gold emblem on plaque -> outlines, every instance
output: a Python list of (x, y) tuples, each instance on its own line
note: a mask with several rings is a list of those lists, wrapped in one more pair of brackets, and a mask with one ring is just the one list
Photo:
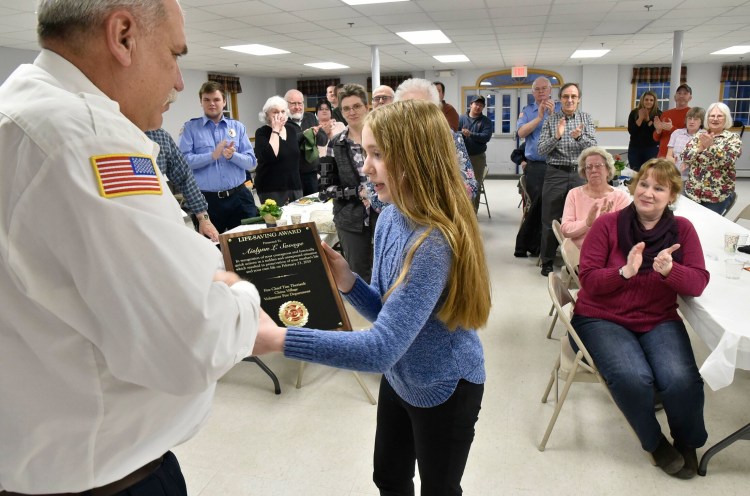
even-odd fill
[(286, 326), (303, 326), (308, 322), (309, 312), (302, 302), (294, 301), (288, 301), (281, 305), (279, 309), (279, 318)]

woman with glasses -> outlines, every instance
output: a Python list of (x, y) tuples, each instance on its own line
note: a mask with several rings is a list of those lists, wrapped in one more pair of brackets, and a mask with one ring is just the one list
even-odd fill
[(717, 102), (711, 104), (707, 109), (704, 122), (707, 132), (697, 133), (686, 146), (682, 154), (683, 162), (688, 171), (688, 179), (685, 185), (685, 195), (692, 200), (717, 213), (723, 215), (730, 204), (735, 191), (736, 170), (735, 164), (742, 151), (742, 141), (736, 133), (729, 131), (733, 121), (729, 108), (723, 103)]
[(614, 157), (602, 147), (594, 146), (584, 150), (578, 158), (578, 173), (587, 182), (583, 185), (570, 190), (566, 198), (561, 224), (563, 236), (572, 239), (576, 246), (580, 249), (583, 243), (584, 238), (596, 219), (603, 214), (620, 210), (630, 204), (630, 196), (626, 191), (614, 188), (608, 184), (614, 175)]
[(643, 163), (652, 158), (654, 158), (658, 155), (659, 147), (659, 143), (653, 139), (654, 125), (654, 119), (662, 114), (658, 106), (656, 94), (651, 91), (647, 91), (642, 94), (637, 107), (630, 112), (628, 120), (628, 131), (630, 135), (630, 139), (628, 149), (628, 157), (629, 167), (633, 170), (638, 171)]
[(368, 100), (366, 90), (359, 84), (346, 84), (339, 92), (339, 107), (348, 124), (344, 131), (332, 138), (328, 145), (327, 156), (335, 158), (338, 188), (333, 207), (333, 218), (344, 257), (352, 270), (366, 281), (370, 282), (373, 248), (372, 238), (380, 205), (372, 205), (368, 197), (366, 187), (367, 179), (362, 170), (364, 165), (364, 151), (362, 147), (362, 131), (368, 111)]

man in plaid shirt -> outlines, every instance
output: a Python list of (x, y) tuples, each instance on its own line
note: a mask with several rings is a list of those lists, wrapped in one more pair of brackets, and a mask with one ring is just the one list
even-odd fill
[(148, 137), (161, 147), (157, 159), (157, 164), (161, 172), (182, 192), (187, 209), (192, 213), (197, 224), (198, 232), (215, 242), (218, 242), (218, 231), (212, 223), (207, 212), (208, 208), (207, 202), (197, 185), (191, 170), (183, 155), (170, 135), (163, 128), (144, 132)]
[(597, 144), (593, 122), (589, 114), (580, 111), (578, 107), (582, 95), (578, 83), (566, 83), (561, 87), (559, 95), (562, 105), (561, 112), (554, 113), (545, 120), (537, 148), (540, 155), (547, 155), (547, 165), (542, 192), (542, 232), (540, 253), (542, 264), (541, 274), (546, 277), (552, 270), (558, 244), (552, 229), (552, 223), (554, 219), (560, 220), (563, 212), (565, 200), (569, 190), (580, 185), (584, 182), (577, 169), (578, 157), (583, 150)]

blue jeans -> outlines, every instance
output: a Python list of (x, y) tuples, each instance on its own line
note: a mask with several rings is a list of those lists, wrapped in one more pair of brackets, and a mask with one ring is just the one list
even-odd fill
[(737, 193), (733, 192), (724, 200), (716, 203), (704, 202), (700, 202), (701, 205), (719, 214), (719, 215), (723, 215), (724, 212), (729, 205), (733, 197)]
[(686, 329), (682, 321), (670, 321), (662, 322), (649, 332), (636, 333), (610, 321), (573, 315), (572, 323), (606, 382), (615, 401), (636, 433), (644, 450), (652, 452), (656, 449), (662, 436), (661, 428), (655, 416), (654, 405), (655, 390), (660, 394), (675, 445), (684, 448), (699, 448), (705, 444), (707, 437), (703, 415), (704, 400), (703, 381), (699, 373)]

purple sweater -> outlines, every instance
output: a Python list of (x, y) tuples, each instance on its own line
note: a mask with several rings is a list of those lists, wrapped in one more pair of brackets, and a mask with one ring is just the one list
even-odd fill
[(682, 257), (682, 263), (674, 261), (672, 270), (667, 278), (654, 271), (642, 272), (627, 280), (619, 276), (619, 268), (626, 264), (626, 259), (621, 252), (617, 236), (617, 218), (621, 211), (600, 216), (594, 223), (583, 243), (580, 260), (579, 272), (581, 287), (575, 307), (575, 314), (586, 317), (604, 319), (620, 325), (635, 332), (647, 332), (663, 321), (681, 320), (677, 312), (677, 295), (692, 296), (701, 295), (709, 280), (699, 239), (693, 225), (684, 217), (674, 217), (678, 225)]

